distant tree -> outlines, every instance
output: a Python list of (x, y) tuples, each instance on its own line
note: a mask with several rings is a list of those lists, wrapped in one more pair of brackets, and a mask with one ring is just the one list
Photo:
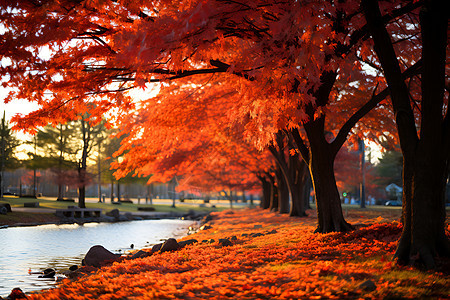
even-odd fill
[(3, 185), (4, 177), (4, 171), (8, 169), (12, 169), (19, 168), (20, 164), (19, 160), (15, 157), (14, 153), (14, 149), (20, 144), (18, 140), (14, 137), (8, 122), (6, 121), (5, 112), (1, 121), (0, 134), (0, 198), (2, 198), (4, 191)]
[(63, 199), (63, 186), (73, 184), (69, 170), (76, 170), (76, 156), (77, 150), (75, 138), (75, 131), (74, 122), (64, 124), (60, 124), (55, 127), (48, 125), (38, 131), (36, 135), (36, 145), (42, 155), (35, 157), (38, 166), (43, 169), (50, 168), (54, 174), (53, 179), (58, 186), (58, 199)]
[(385, 186), (391, 184), (389, 183), (394, 183), (399, 186), (402, 186), (402, 162), (403, 160), (401, 152), (390, 150), (392, 151), (387, 151), (383, 152), (381, 157), (375, 167), (375, 170), (378, 176), (377, 181), (378, 185), (383, 185)]
[(103, 142), (103, 149), (102, 154), (104, 157), (103, 161), (104, 165), (102, 168), (102, 180), (107, 181), (105, 182), (110, 182), (111, 186), (110, 195), (110, 201), (114, 203), (114, 197), (115, 193), (114, 191), (114, 187), (116, 180), (114, 174), (115, 170), (110, 166), (114, 163), (117, 162), (118, 158), (114, 156), (114, 153), (119, 150), (122, 138), (119, 138), (114, 135), (116, 132), (115, 130), (111, 130), (109, 134), (109, 138)]
[[(334, 166), (337, 180), (337, 185), (342, 196), (345, 192), (350, 197), (360, 198), (360, 190), (362, 181), (361, 158), (362, 153), (354, 147), (350, 147), (346, 145), (338, 152)], [(380, 180), (377, 171), (377, 167), (373, 165), (370, 161), (366, 161), (364, 165), (365, 171), (365, 186), (366, 194), (376, 198), (379, 198), (383, 196), (379, 191), (385, 187), (379, 184)]]
[(78, 125), (78, 129), (79, 138), (81, 142), (81, 158), (78, 162), (78, 206), (81, 208), (85, 208), (86, 186), (90, 183), (91, 179), (91, 175), (87, 172), (88, 158), (99, 141), (97, 137), (101, 135), (104, 131), (104, 122), (99, 122), (101, 123), (91, 121), (90, 114), (86, 113), (81, 116)]

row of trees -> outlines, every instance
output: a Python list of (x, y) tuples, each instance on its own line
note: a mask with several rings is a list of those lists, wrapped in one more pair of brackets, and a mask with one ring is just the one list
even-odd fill
[[(95, 180), (99, 186), (103, 182), (111, 182), (113, 190), (115, 180), (110, 165), (112, 161), (117, 159), (112, 155), (119, 148), (120, 140), (112, 137), (113, 131), (104, 127), (104, 122), (91, 126), (84, 116), (79, 121), (72, 121), (53, 127), (49, 125), (38, 130), (30, 142), (17, 140), (12, 132), (4, 116), (2, 120), (1, 134), (2, 142), (1, 146), (2, 178), (4, 171), (20, 168), (25, 168), (34, 172), (33, 179), (33, 195), (36, 196), (36, 171), (46, 169), (50, 169), (53, 175), (52, 180), (58, 187), (58, 199), (64, 199), (64, 187), (66, 186), (78, 189), (79, 207), (85, 207), (85, 188)], [(27, 144), (34, 149), (28, 152), (28, 159), (19, 160), (16, 155), (17, 149), (22, 143)], [(2, 196), (4, 185), (0, 184)], [(99, 202), (101, 199), (101, 193), (99, 189)]]
[[(27, 173), (21, 182), (33, 186), (33, 191), (36, 192), (36, 172), (43, 170), (50, 170), (53, 175), (50, 179), (57, 187), (57, 199), (64, 199), (64, 187), (76, 188), (94, 183), (112, 183), (112, 190), (110, 194), (114, 195), (114, 181), (113, 170), (110, 169), (110, 163), (116, 159), (112, 156), (119, 147), (120, 140), (110, 136), (114, 130), (106, 129), (102, 123), (92, 128), (91, 133), (92, 138), (89, 143), (87, 162), (87, 176), (83, 179), (77, 174), (83, 147), (79, 146), (84, 144), (82, 132), (82, 121), (72, 121), (65, 124), (60, 124), (55, 127), (49, 126), (39, 129), (31, 141), (21, 141), (16, 139), (4, 117), (0, 136), (3, 140), (2, 149), (6, 153), (0, 157), (3, 162), (2, 170), (11, 171), (18, 168), (24, 168), (30, 170), (33, 174)], [(376, 198), (381, 200), (389, 197), (384, 192), (386, 186), (393, 183), (401, 186), (401, 154), (396, 151), (385, 151), (380, 160), (375, 166), (369, 161), (364, 164), (367, 194), (372, 199)], [(359, 189), (362, 183), (362, 157), (364, 153), (359, 149), (345, 147), (338, 155), (335, 166), (338, 187), (343, 195), (344, 200), (348, 196), (347, 201), (361, 198)], [(227, 186), (220, 193), (226, 193), (244, 188), (254, 193), (255, 186), (259, 190), (259, 182), (244, 186), (242, 181), (233, 183), (222, 173), (220, 177), (223, 183), (209, 182), (209, 189)], [(267, 194), (262, 206), (277, 210), (282, 206), (289, 206), (289, 199), (285, 197), (279, 202)], [(201, 192), (207, 184), (193, 185), (190, 179), (180, 177), (184, 190)], [(20, 160), (16, 158), (17, 148), (22, 144), (27, 144), (35, 149), (28, 152), (28, 159)], [(273, 175), (273, 185), (267, 188), (266, 193), (271, 189), (276, 190), (283, 178), (279, 172), (269, 173), (268, 177)], [(310, 183), (309, 172), (304, 172), (306, 182), (304, 200), (307, 207), (311, 188)], [(124, 183), (146, 183), (147, 178), (141, 180), (128, 176), (119, 180)], [(205, 174), (190, 174), (195, 178)], [(210, 171), (214, 170), (215, 166), (210, 166)], [(266, 181), (264, 175), (260, 180)], [(228, 168), (224, 165), (223, 172)], [(101, 189), (97, 192), (101, 196)], [(274, 196), (279, 195), (275, 191)], [(170, 182), (175, 179), (171, 177)], [(268, 182), (264, 182), (266, 187)]]
[[(450, 244), (444, 230), (445, 213), (444, 192), (449, 169), (450, 131), (446, 77), (448, 15), (443, 3), (435, 0), (403, 1), (352, 0), (342, 1), (254, 1), (250, 3), (235, 1), (102, 1), (81, 2), (67, 0), (59, 1), (10, 3), (2, 8), (0, 17), (5, 28), (1, 55), (10, 62), (0, 73), (14, 89), (7, 100), (15, 97), (39, 102), (41, 109), (24, 117), (16, 117), (16, 127), (31, 131), (35, 127), (71, 119), (86, 111), (93, 115), (92, 122), (113, 111), (116, 115), (111, 121), (127, 135), (118, 154), (125, 158), (115, 165), (118, 177), (131, 173), (141, 176), (153, 175), (150, 180), (163, 180), (183, 173), (187, 182), (205, 185), (248, 185), (258, 177), (266, 191), (276, 179), (279, 198), (279, 211), (301, 216), (305, 214), (304, 196), (306, 172), (311, 176), (318, 209), (318, 232), (345, 231), (353, 229), (343, 217), (334, 169), (337, 154), (347, 140), (362, 138), (389, 142), (398, 136), (403, 157), (403, 233), (396, 255), (402, 263), (417, 255), (432, 269), (435, 255), (450, 256)], [(138, 101), (125, 92), (134, 88), (150, 88), (150, 83), (160, 83), (156, 96)], [(39, 54), (47, 50), (48, 57)]]

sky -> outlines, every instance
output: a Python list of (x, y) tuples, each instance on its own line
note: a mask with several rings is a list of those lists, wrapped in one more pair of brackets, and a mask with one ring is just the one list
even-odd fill
[[(38, 108), (38, 107), (35, 103), (31, 103), (23, 100), (14, 100), (6, 104), (2, 101), (8, 95), (8, 90), (0, 85), (0, 109), (1, 117), (3, 117), (3, 112), (5, 112), (5, 119), (9, 122), (12, 116), (16, 115), (17, 113), (26, 114)], [(29, 156), (26, 155), (27, 152), (32, 151), (32, 147), (29, 145), (21, 145), (17, 148), (17, 152), (16, 154), (19, 159), (25, 159)], [(23, 141), (31, 140), (32, 136), (28, 134), (21, 132), (15, 132), (15, 137)]]

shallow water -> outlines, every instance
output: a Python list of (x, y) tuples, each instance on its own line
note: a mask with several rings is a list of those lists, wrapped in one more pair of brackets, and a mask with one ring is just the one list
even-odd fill
[(58, 272), (66, 270), (72, 265), (81, 265), (82, 259), (92, 245), (101, 245), (115, 253), (125, 253), (131, 249), (129, 245), (134, 244), (135, 249), (145, 248), (171, 237), (180, 237), (186, 235), (187, 228), (193, 221), (173, 220), (146, 220), (116, 223), (87, 223), (83, 225), (72, 224), (68, 225), (44, 225), (32, 227), (17, 227), (0, 229), (0, 296), (7, 296), (13, 288), (19, 287), (25, 292), (53, 287), (55, 284), (55, 280), (39, 279), (37, 274), (29, 274), (29, 269), (33, 272), (39, 272), (47, 268), (54, 268)]

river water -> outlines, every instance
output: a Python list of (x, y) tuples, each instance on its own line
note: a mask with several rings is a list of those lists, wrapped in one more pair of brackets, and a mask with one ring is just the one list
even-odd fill
[(125, 253), (131, 250), (130, 245), (134, 244), (135, 249), (145, 248), (171, 237), (177, 238), (186, 235), (187, 227), (191, 225), (193, 221), (173, 220), (145, 220), (139, 221), (112, 223), (87, 223), (83, 225), (72, 224), (68, 225), (44, 225), (32, 227), (16, 227), (0, 229), (0, 296), (7, 296), (13, 288), (19, 287), (25, 292), (49, 288), (55, 286), (55, 280), (39, 279), (37, 274), (29, 274), (29, 270), (33, 272), (39, 272), (47, 268), (53, 268), (60, 272), (66, 270), (72, 265), (81, 265), (81, 261), (90, 248), (95, 245), (101, 245), (112, 252), (117, 253)]

